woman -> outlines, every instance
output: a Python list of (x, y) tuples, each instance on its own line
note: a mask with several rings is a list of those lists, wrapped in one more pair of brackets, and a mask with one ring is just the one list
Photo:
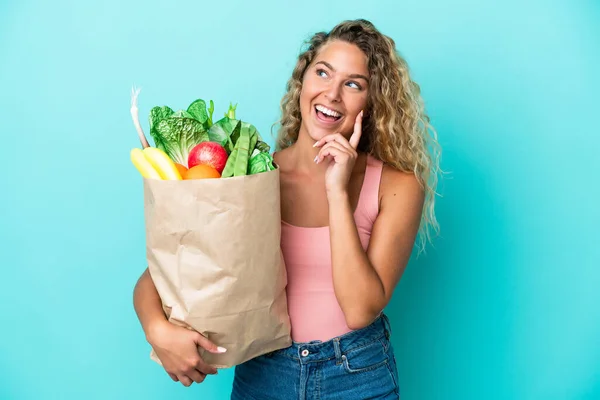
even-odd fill
[[(417, 234), (422, 248), (437, 225), (434, 213), (434, 198), (438, 170), (438, 143), (424, 110), (417, 85), (411, 80), (406, 62), (396, 53), (394, 41), (381, 33), (367, 20), (344, 21), (328, 33), (321, 32), (313, 36), (306, 51), (300, 54), (282, 102), (281, 126), (274, 159), (280, 168), (282, 215), (282, 248), (288, 273), (288, 304), (291, 321), (293, 345), (236, 366), (232, 399), (333, 399), (398, 398), (398, 377), (387, 318), (383, 313), (410, 257)], [(223, 351), (199, 334), (170, 324), (163, 314), (158, 295), (147, 270), (137, 283), (134, 298), (135, 308), (147, 337), (171, 378), (188, 386), (218, 372), (203, 362), (196, 351), (197, 344), (213, 352)]]

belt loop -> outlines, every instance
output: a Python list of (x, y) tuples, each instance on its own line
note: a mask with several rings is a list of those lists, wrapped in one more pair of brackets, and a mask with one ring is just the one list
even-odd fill
[(388, 340), (392, 332), (391, 325), (389, 319), (385, 313), (382, 313), (382, 315), (384, 322), (384, 328), (386, 331), (386, 335), (388, 338)]
[(333, 343), (336, 360), (336, 365), (338, 365), (342, 364), (342, 357), (340, 345), (340, 339), (337, 337), (333, 339)]

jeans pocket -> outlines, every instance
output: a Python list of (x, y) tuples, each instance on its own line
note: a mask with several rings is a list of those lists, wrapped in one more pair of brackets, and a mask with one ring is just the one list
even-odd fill
[(378, 339), (369, 344), (358, 348), (356, 348), (351, 350), (342, 355), (343, 364), (346, 371), (350, 373), (357, 373), (370, 371), (385, 365), (388, 364), (388, 357), (382, 344)]

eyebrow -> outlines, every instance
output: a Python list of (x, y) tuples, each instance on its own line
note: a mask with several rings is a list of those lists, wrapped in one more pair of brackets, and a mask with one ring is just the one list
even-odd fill
[[(369, 82), (369, 78), (361, 74), (351, 74), (350, 73), (349, 78), (353, 78), (355, 79), (360, 78), (358, 79), (363, 79), (367, 82)], [(325, 61), (319, 61), (314, 65), (319, 64), (323, 64), (334, 72), (336, 72), (336, 70), (332, 65)]]

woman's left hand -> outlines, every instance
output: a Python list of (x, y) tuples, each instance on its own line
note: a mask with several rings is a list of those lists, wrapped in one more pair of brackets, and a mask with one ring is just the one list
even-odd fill
[(328, 194), (337, 194), (346, 192), (349, 180), (358, 155), (357, 150), (362, 132), (362, 120), (363, 112), (361, 111), (357, 116), (355, 121), (354, 130), (349, 140), (339, 133), (327, 135), (316, 142), (313, 147), (321, 147), (320, 151), (315, 159), (316, 164), (329, 159), (329, 164), (327, 168), (325, 177), (326, 189)]

